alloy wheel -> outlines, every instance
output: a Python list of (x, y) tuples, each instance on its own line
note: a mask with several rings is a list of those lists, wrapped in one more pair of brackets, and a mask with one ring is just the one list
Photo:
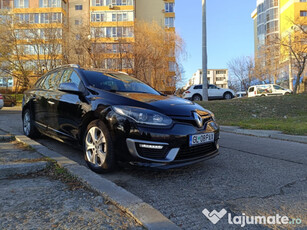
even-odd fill
[(28, 136), (30, 133), (31, 126), (31, 122), (30, 113), (27, 111), (24, 115), (23, 123), (23, 127), (24, 133)]
[(93, 127), (88, 130), (85, 141), (85, 145), (86, 157), (88, 161), (89, 162), (96, 166), (101, 166), (105, 163), (107, 153), (106, 152), (107, 147), (106, 140), (105, 136), (100, 128), (96, 127)]

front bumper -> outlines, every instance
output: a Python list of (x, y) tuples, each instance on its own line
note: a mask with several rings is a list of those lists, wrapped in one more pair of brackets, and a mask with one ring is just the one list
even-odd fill
[[(171, 127), (165, 128), (161, 128), (140, 126), (132, 122), (125, 118), (114, 113), (109, 118), (110, 131), (112, 129), (112, 137), (118, 160), (124, 162), (130, 162), (131, 164), (149, 167), (160, 168), (170, 168), (179, 167), (195, 163), (215, 157), (218, 153), (219, 147), (218, 143), (219, 137), (219, 127), (214, 121), (210, 121), (202, 128), (198, 128), (191, 124), (175, 121)], [(203, 133), (214, 133), (214, 142), (203, 144), (191, 147), (189, 145), (189, 135), (202, 134)]]

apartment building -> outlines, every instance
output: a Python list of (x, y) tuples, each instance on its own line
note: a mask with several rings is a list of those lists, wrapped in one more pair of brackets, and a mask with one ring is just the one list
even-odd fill
[[(208, 69), (207, 74), (208, 83), (211, 84), (215, 85), (221, 88), (228, 88), (228, 69)], [(189, 80), (185, 87), (186, 88), (190, 87), (192, 85), (202, 84), (202, 78), (203, 74), (201, 69), (198, 69)]]
[[(151, 22), (155, 21), (167, 31), (175, 31), (175, 14), (174, 10), (175, 0), (68, 0), (0, 0), (0, 11), (7, 11), (21, 22), (29, 24), (41, 37), (43, 41), (46, 36), (45, 30), (52, 26), (53, 34), (57, 34), (58, 38), (57, 50), (54, 52), (58, 55), (52, 58), (43, 65), (39, 62), (42, 69), (49, 69), (60, 64), (65, 57), (63, 50), (62, 44), (70, 44), (71, 38), (85, 42), (82, 36), (86, 35), (91, 44), (88, 48), (95, 51), (94, 55), (103, 55), (104, 58), (98, 63), (93, 64), (91, 59), (86, 60), (89, 66), (94, 66), (99, 68), (124, 71), (129, 73), (131, 69), (131, 61), (122, 56), (124, 50), (127, 56), (134, 41), (134, 27), (136, 20)], [(20, 36), (20, 44), (25, 46), (27, 58), (31, 60), (31, 55), (37, 56), (37, 49), (29, 40), (23, 41), (24, 35), (30, 33), (29, 29), (17, 28), (22, 32)], [(175, 57), (169, 56), (169, 71), (168, 76), (170, 80), (163, 85), (159, 90), (164, 91), (174, 91), (175, 87), (172, 81), (176, 73), (174, 65)], [(71, 60), (71, 62), (76, 62), (86, 56), (77, 49), (71, 49), (67, 52), (74, 52), (75, 56)], [(0, 76), (0, 89), (1, 83), (7, 81), (7, 76)], [(10, 87), (15, 84), (10, 81)], [(44, 53), (42, 49), (40, 54)]]
[[(302, 36), (297, 36), (300, 32), (296, 29), (296, 25), (307, 26), (307, 0), (256, 0), (257, 8), (252, 12), (251, 16), (254, 21), (255, 41), (255, 58), (264, 58), (263, 66), (267, 64), (268, 59), (272, 59), (273, 54), (266, 54), (261, 51), (273, 45), (270, 44), (270, 39), (276, 36), (280, 39), (288, 39), (290, 44), (294, 42), (297, 38)], [(285, 77), (289, 79), (289, 88), (293, 89), (293, 79), (297, 73), (291, 71), (293, 67), (291, 64), (291, 56), (288, 49), (283, 46), (277, 47), (278, 59), (276, 62), (278, 66), (283, 66), (283, 68), (280, 72), (281, 77)], [(307, 91), (307, 72), (305, 69), (303, 84), (303, 88)]]

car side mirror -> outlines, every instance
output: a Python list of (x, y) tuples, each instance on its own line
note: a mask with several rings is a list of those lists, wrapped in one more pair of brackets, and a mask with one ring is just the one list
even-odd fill
[(59, 89), (57, 90), (65, 92), (78, 94), (82, 93), (81, 91), (75, 83), (62, 83), (59, 85)]

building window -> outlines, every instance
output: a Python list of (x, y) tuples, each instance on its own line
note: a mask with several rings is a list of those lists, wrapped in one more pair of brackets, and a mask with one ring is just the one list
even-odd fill
[(14, 7), (17, 8), (29, 8), (29, 0), (14, 0)]
[(14, 83), (13, 78), (11, 77), (0, 77), (0, 87), (13, 87)]
[(94, 28), (95, 27), (91, 28), (91, 37), (94, 38), (113, 37), (133, 37), (133, 31), (132, 27), (102, 27)]
[(51, 8), (61, 7), (61, 1), (63, 0), (39, 0), (39, 7), (42, 8), (53, 7)]
[(176, 66), (175, 62), (169, 62), (169, 71), (171, 72), (175, 72), (176, 70)]
[(303, 17), (307, 17), (307, 11), (300, 11), (300, 16)]
[(174, 12), (174, 3), (165, 3), (165, 12)]
[(112, 4), (113, 5), (118, 5), (116, 6), (125, 5), (134, 5), (133, 2), (135, 0), (91, 0), (92, 7), (93, 6), (108, 6)]
[(75, 5), (75, 10), (82, 10), (83, 8), (83, 6), (81, 5)]
[(174, 21), (174, 17), (166, 17), (165, 20), (165, 26), (168, 27), (174, 27), (175, 26), (174, 23), (175, 19)]
[(0, 3), (0, 9), (12, 9), (13, 7), (13, 2), (9, 0), (1, 0)]
[(300, 0), (300, 2), (307, 2), (307, 0)]
[(78, 19), (75, 20), (75, 25), (82, 25), (82, 20)]
[(224, 70), (218, 70), (217, 69), (216, 74), (226, 74), (226, 71)]
[(134, 12), (132, 11), (120, 11), (116, 12), (108, 11), (101, 11), (99, 12), (92, 12), (91, 15), (91, 22), (100, 22), (109, 21), (107, 22), (116, 21), (133, 21), (134, 19)]

